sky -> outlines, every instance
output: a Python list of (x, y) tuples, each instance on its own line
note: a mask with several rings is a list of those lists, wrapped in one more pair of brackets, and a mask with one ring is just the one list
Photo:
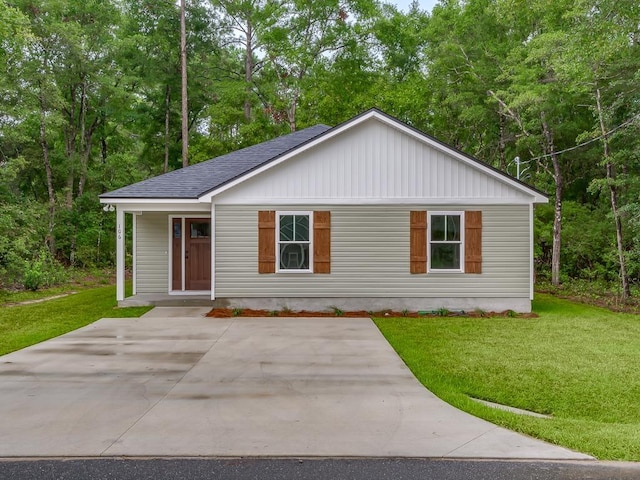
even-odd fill
[[(402, 11), (407, 11), (410, 5), (412, 0), (387, 0), (387, 3), (396, 4)], [(423, 10), (431, 11), (433, 7), (437, 2), (437, 0), (418, 0)]]

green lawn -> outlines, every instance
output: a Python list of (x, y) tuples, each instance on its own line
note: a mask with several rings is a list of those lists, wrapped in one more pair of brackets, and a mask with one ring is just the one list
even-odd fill
[[(545, 295), (537, 295), (532, 307), (540, 318), (376, 318), (376, 324), (421, 382), (433, 392), (456, 407), (505, 427), (604, 459), (640, 461), (640, 316), (616, 313), (595, 307), (570, 302)], [(486, 407), (470, 400), (469, 396), (537, 412), (553, 415), (551, 420), (518, 415)]]
[(116, 291), (115, 286), (107, 286), (83, 291), (66, 297), (35, 304), (9, 307), (0, 307), (0, 355), (8, 353), (79, 328), (104, 317), (137, 317), (149, 310), (149, 307), (116, 308)]

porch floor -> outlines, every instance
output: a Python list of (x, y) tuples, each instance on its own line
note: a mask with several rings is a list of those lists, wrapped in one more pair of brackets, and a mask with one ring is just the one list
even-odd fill
[(172, 295), (165, 293), (147, 293), (145, 294), (137, 294), (126, 298), (122, 301), (117, 302), (119, 307), (144, 306), (163, 306), (167, 307), (190, 306), (224, 307), (222, 300), (211, 300), (210, 294), (196, 295)]

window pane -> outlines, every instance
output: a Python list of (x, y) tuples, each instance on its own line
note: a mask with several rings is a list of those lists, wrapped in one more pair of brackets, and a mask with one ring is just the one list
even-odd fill
[(451, 241), (460, 241), (460, 215), (450, 215), (445, 218), (447, 218), (447, 231), (446, 240)]
[(293, 243), (289, 244), (280, 244), (280, 269), (291, 270), (309, 270), (309, 244)]
[(190, 238), (194, 239), (197, 238), (209, 238), (210, 234), (210, 222), (190, 222)]
[(441, 215), (432, 215), (431, 218), (431, 241), (445, 241), (445, 216)]
[(291, 215), (281, 215), (280, 218), (280, 241), (291, 241), (294, 239), (293, 234), (293, 227), (294, 217)]
[(460, 270), (460, 244), (431, 244), (431, 269), (451, 269)]
[(295, 241), (309, 241), (309, 217), (305, 215), (303, 216), (295, 216), (295, 227), (294, 236)]

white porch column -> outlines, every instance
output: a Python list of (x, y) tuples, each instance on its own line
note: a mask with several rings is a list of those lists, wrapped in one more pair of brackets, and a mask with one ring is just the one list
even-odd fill
[(125, 213), (120, 205), (117, 205), (116, 220), (116, 291), (117, 301), (123, 301), (125, 297)]

